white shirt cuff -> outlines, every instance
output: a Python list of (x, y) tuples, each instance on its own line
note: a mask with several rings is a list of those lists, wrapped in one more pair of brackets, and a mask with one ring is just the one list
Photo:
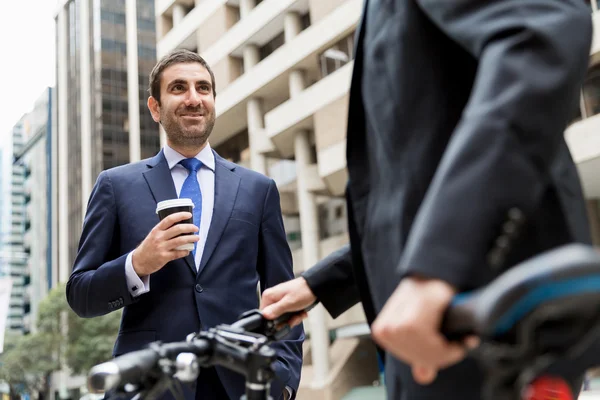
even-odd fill
[(132, 252), (130, 252), (126, 258), (125, 269), (127, 286), (130, 293), (133, 297), (137, 297), (145, 293), (149, 292), (150, 286), (149, 275), (141, 278), (138, 276), (133, 267), (132, 260)]
[(288, 398), (291, 399), (292, 399), (293, 391), (290, 387), (286, 386), (285, 385), (285, 390), (287, 391), (289, 395)]

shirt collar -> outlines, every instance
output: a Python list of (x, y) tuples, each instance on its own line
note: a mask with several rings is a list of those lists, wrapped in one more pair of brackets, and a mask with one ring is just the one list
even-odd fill
[[(214, 172), (215, 168), (215, 158), (211, 148), (208, 142), (207, 142), (206, 146), (194, 157), (201, 161), (203, 165), (207, 167)], [(169, 167), (169, 169), (173, 169), (179, 162), (186, 158), (175, 150), (169, 146), (165, 144), (163, 151), (165, 157)]]

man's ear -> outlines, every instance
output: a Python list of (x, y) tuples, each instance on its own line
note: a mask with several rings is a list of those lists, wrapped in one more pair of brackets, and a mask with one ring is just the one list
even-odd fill
[(147, 105), (151, 113), (152, 117), (155, 122), (160, 123), (160, 107), (159, 103), (154, 97), (150, 96), (147, 101)]

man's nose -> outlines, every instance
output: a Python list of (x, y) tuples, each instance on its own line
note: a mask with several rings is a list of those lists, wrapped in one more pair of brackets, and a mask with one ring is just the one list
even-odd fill
[(200, 94), (196, 91), (196, 89), (192, 87), (188, 92), (188, 94), (186, 98), (186, 106), (198, 106), (201, 102), (201, 98)]

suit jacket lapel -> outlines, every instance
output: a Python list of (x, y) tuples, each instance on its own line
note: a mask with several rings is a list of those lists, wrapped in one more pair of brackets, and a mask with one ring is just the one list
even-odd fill
[[(156, 203), (166, 200), (178, 198), (168, 164), (162, 150), (158, 154), (147, 162), (147, 166), (151, 168), (144, 172), (143, 174), (149, 186)], [(196, 275), (196, 269), (193, 257), (191, 254), (183, 258), (190, 268), (193, 274)]]
[(236, 165), (225, 160), (215, 153), (215, 191), (213, 215), (200, 265), (198, 269), (198, 276), (201, 273), (211, 257), (219, 242), (231, 215), (235, 202), (240, 182), (240, 177), (234, 172)]

